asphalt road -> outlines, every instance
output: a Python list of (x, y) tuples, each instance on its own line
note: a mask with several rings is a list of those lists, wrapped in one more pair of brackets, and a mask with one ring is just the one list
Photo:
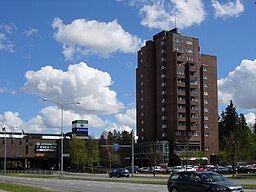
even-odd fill
[[(99, 181), (92, 181), (78, 180), (74, 180), (74, 177), (84, 178), (109, 179), (107, 175), (82, 174), (81, 174), (65, 174), (65, 179), (52, 179), (34, 178), (16, 177), (4, 176), (0, 175), (0, 181), (5, 182), (24, 185), (28, 185), (32, 186), (39, 187), (51, 190), (77, 192), (133, 192), (137, 191), (142, 192), (167, 192), (166, 185), (156, 185), (146, 184), (126, 183), (119, 182)], [(118, 180), (143, 180), (147, 181), (152, 180), (167, 181), (168, 176), (164, 176), (155, 178), (149, 175), (146, 177), (118, 178)], [(236, 180), (242, 184), (256, 184), (256, 180)], [(245, 192), (256, 192), (256, 189), (250, 190), (246, 189)], [(111, 178), (114, 180), (117, 178)]]
[(165, 192), (167, 191), (166, 186), (160, 185), (138, 184), (131, 183), (109, 182), (88, 181), (76, 180), (51, 179), (32, 178), (16, 177), (0, 176), (0, 181), (5, 182), (32, 186), (39, 187), (51, 190), (77, 192), (137, 192), (135, 191), (144, 192)]

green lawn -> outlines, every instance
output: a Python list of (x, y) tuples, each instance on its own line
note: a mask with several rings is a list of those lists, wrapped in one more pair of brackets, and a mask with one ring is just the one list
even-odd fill
[(15, 192), (22, 192), (26, 191), (27, 192), (53, 192), (53, 191), (40, 188), (33, 187), (29, 186), (21, 185), (14, 184), (4, 183), (0, 182), (0, 189), (3, 190)]

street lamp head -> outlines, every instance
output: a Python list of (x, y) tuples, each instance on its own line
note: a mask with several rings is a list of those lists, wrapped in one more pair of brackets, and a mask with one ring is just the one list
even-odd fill
[(78, 101), (77, 103), (76, 101), (76, 104), (80, 104), (82, 103)]
[(47, 99), (45, 98), (43, 98), (43, 101), (47, 101)]

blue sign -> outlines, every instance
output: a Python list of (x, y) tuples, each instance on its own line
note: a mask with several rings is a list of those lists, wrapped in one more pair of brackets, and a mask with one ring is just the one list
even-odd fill
[(114, 151), (118, 151), (119, 147), (119, 144), (118, 143), (114, 143), (113, 145)]
[(88, 132), (88, 128), (78, 128), (77, 127), (76, 132)]

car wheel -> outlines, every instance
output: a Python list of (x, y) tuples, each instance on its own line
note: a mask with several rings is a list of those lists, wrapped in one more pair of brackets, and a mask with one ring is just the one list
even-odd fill
[(112, 175), (109, 175), (109, 178), (112, 178)]
[(118, 178), (120, 178), (120, 175), (118, 175)]
[(128, 178), (129, 178), (129, 175), (125, 176)]
[(175, 188), (171, 188), (170, 192), (177, 192), (179, 191)]

